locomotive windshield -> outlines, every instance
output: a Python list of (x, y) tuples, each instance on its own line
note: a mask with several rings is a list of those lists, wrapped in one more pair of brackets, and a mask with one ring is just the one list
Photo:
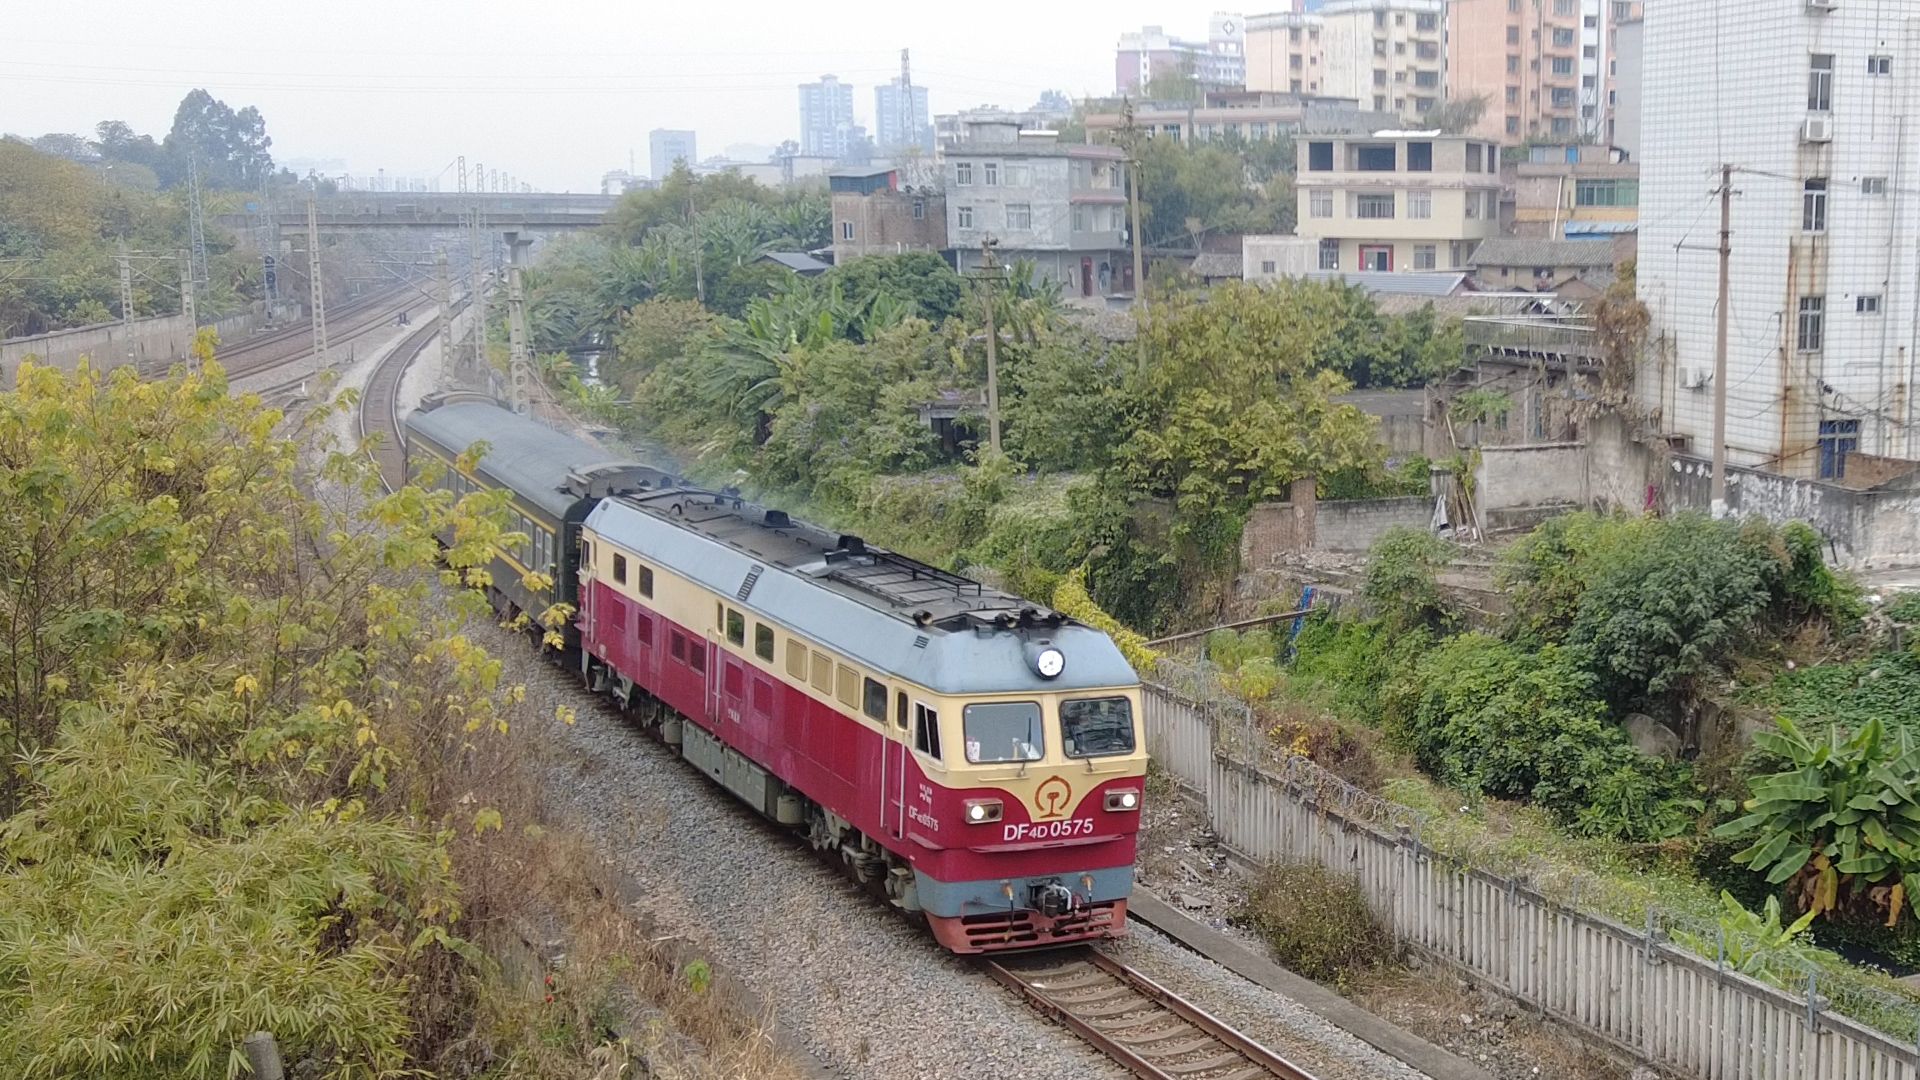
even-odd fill
[(967, 759), (971, 763), (1037, 762), (1043, 757), (1045, 744), (1041, 709), (1037, 702), (999, 702), (966, 705), (963, 712)]
[(1061, 702), (1059, 707), (1065, 754), (1069, 757), (1084, 758), (1132, 753), (1135, 744), (1130, 705), (1125, 697), (1074, 699)]

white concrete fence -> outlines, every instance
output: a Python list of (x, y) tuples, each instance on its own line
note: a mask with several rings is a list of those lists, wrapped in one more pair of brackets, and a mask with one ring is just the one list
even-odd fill
[[(1205, 801), (1211, 826), (1229, 850), (1254, 863), (1311, 861), (1355, 877), (1379, 917), (1410, 947), (1526, 1004), (1655, 1065), (1707, 1080), (1920, 1080), (1920, 1056), (1913, 1041), (1920, 1013), (1892, 997), (1856, 998), (1856, 988), (1824, 984), (1819, 973), (1788, 975), (1805, 980), (1805, 993), (1789, 993), (1668, 941), (1657, 914), (1640, 931), (1559, 903), (1518, 880), (1465, 865), (1422, 844), (1417, 814), (1379, 799), (1300, 759), (1267, 769), (1254, 764), (1266, 755), (1250, 709), (1222, 697), (1148, 684), (1143, 718), (1150, 754), (1159, 765)], [(1904, 1037), (1892, 1036), (1836, 1010), (1857, 1004), (1882, 1027), (1904, 1026)]]

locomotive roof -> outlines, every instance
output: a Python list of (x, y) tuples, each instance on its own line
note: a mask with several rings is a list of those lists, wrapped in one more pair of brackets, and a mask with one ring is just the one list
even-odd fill
[(444, 404), (409, 414), (405, 424), (457, 455), (478, 441), (486, 441), (488, 450), (479, 463), (478, 470), (559, 520), (581, 497), (567, 489), (572, 471), (607, 459), (607, 453), (598, 447), (487, 402), (471, 401)]
[[(1048, 692), (1133, 685), (1139, 679), (1107, 635), (977, 583), (800, 523), (781, 523), (784, 516), (733, 498), (690, 489), (606, 498), (587, 517), (587, 525), (599, 534), (873, 668), (902, 676), (940, 693)], [(1055, 679), (1041, 679), (1027, 663), (1026, 646), (1047, 639), (1068, 658), (1064, 671)]]

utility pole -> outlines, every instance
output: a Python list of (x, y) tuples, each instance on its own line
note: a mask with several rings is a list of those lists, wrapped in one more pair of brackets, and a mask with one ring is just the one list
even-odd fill
[(698, 220), (693, 194), (690, 188), (688, 198), (687, 209), (690, 234), (693, 242), (696, 295), (696, 300), (703, 304), (705, 299), (704, 291), (703, 258), (704, 245), (698, 230)]
[(1133, 302), (1136, 307), (1136, 346), (1138, 367), (1143, 374), (1147, 366), (1147, 344), (1144, 324), (1147, 311), (1139, 201), (1138, 136), (1131, 99), (1125, 98), (1122, 105), (1123, 129), (1127, 153), (1126, 165), (1131, 224), (1130, 234), (1133, 275)]
[(507, 281), (510, 352), (510, 403), (514, 412), (524, 414), (530, 410), (529, 391), (531, 379), (531, 359), (529, 353), (521, 268), (521, 253), (532, 242), (520, 240), (518, 232), (509, 232), (505, 234), (508, 253)]
[(1726, 517), (1726, 431), (1727, 365), (1729, 322), (1731, 207), (1733, 165), (1722, 163), (1720, 189), (1720, 215), (1717, 312), (1713, 378), (1714, 388), (1712, 466), (1710, 497), (1710, 512), (1713, 519)]
[(1001, 422), (997, 382), (997, 334), (994, 285), (1000, 272), (993, 251), (993, 241), (985, 238), (982, 242), (983, 272), (976, 278), (982, 282), (985, 307), (987, 381), (987, 403), (990, 448), (997, 457), (1002, 451)]
[(470, 295), (469, 302), (473, 344), (473, 374), (482, 387), (488, 387), (490, 383), (486, 351), (487, 311), (481, 243), (481, 211), (476, 203), (473, 214), (470, 236)]
[(128, 364), (137, 360), (134, 327), (134, 299), (131, 258), (123, 240), (119, 247), (117, 258), (119, 274), (121, 318), (125, 334)]
[(198, 325), (195, 293), (190, 252), (181, 250), (176, 257), (180, 271), (180, 284), (181, 310), (188, 326), (190, 339), (197, 334)]
[(319, 256), (319, 235), (317, 223), (317, 207), (315, 201), (309, 197), (307, 238), (308, 250), (308, 275), (310, 286), (310, 299), (314, 346), (314, 351), (318, 364), (317, 370), (324, 370), (330, 367), (322, 277)]
[(448, 256), (446, 250), (442, 248), (435, 253), (435, 266), (440, 318), (438, 334), (439, 342), (439, 370), (436, 382), (442, 389), (450, 384), (453, 376), (454, 352), (452, 325), (453, 308)]
[(191, 264), (189, 276), (195, 282), (205, 282), (208, 276), (204, 218), (200, 180), (197, 167), (197, 152), (189, 148), (189, 217), (191, 252)]

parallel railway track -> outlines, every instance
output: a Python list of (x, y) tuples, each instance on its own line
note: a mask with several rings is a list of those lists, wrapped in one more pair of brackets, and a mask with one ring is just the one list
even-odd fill
[[(312, 351), (312, 327), (310, 321), (219, 347), (216, 356), (230, 380), (258, 374), (309, 355)], [(433, 305), (411, 286), (400, 286), (357, 299), (329, 312), (328, 326), (331, 337), (343, 344), (352, 337), (393, 321), (400, 312)], [(151, 378), (164, 375), (171, 364), (149, 364), (142, 367), (141, 374)]]
[(1137, 1076), (1154, 1080), (1315, 1080), (1312, 1074), (1274, 1053), (1149, 978), (1092, 947), (983, 961), (989, 974)]
[(357, 424), (362, 441), (377, 433), (382, 436), (371, 452), (387, 490), (392, 492), (405, 483), (405, 455), (399, 408), (399, 391), (407, 369), (439, 331), (438, 319), (427, 319), (392, 350), (372, 371), (360, 398)]

